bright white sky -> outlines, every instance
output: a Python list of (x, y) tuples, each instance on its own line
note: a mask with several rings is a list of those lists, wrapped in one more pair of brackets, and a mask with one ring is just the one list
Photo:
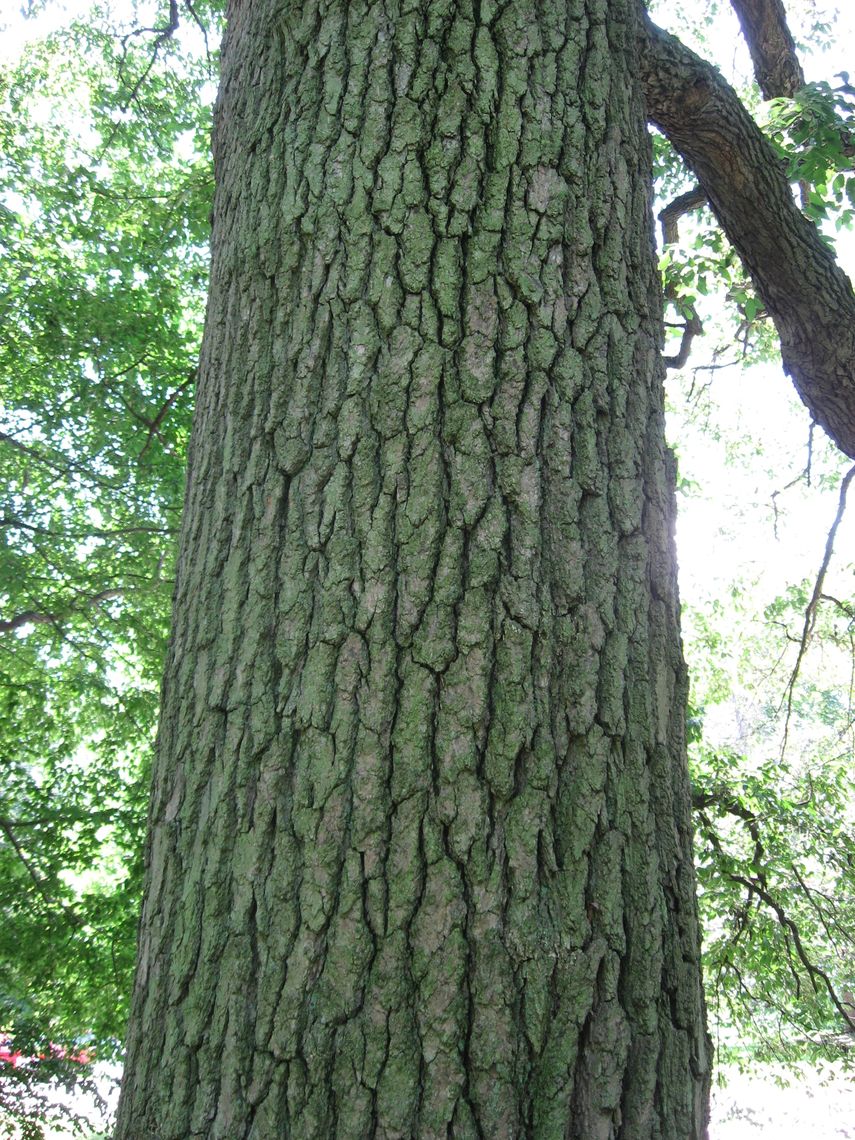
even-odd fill
[(83, 14), (91, 8), (91, 4), (86, 0), (51, 0), (46, 9), (35, 19), (27, 20), (23, 16), (18, 5), (12, 6), (15, 0), (3, 0), (3, 6), (8, 10), (0, 12), (0, 63), (6, 63), (15, 59), (28, 41), (50, 33), (62, 27), (76, 16)]

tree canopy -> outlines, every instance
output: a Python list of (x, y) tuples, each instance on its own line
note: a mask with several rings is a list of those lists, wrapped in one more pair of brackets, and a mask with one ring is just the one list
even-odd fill
[[(0, 1028), (10, 1051), (35, 1060), (14, 1066), (0, 1060), (0, 1111), (26, 1122), (39, 1080), (76, 1074), (74, 1055), (119, 1056), (130, 990), (147, 794), (147, 759), (154, 733), (205, 289), (212, 180), (207, 144), (220, 16), (218, 5), (171, 1), (125, 24), (107, 7), (32, 45), (0, 71), (0, 309), (1, 462), (5, 491), (0, 517), (0, 740)], [(662, 264), (678, 381), (672, 393), (684, 501), (697, 497), (687, 443), (711, 432), (724, 439), (734, 469), (757, 442), (716, 407), (717, 387), (696, 368), (706, 296), (721, 298), (703, 319), (715, 353), (728, 344), (762, 367), (778, 350), (807, 410), (803, 423), (823, 428), (839, 450), (817, 441), (794, 479), (818, 484), (829, 506), (829, 548), (816, 550), (816, 574), (788, 582), (757, 620), (746, 582), (734, 578), (726, 597), (689, 599), (686, 612), (687, 651), (694, 678), (691, 754), (708, 987), (721, 1049), (738, 1056), (798, 1058), (846, 1053), (852, 1024), (853, 859), (851, 758), (855, 603), (840, 567), (829, 569), (851, 476), (839, 453), (855, 457), (855, 297), (834, 256), (832, 224), (850, 225), (855, 198), (851, 135), (855, 93), (845, 74), (807, 85), (781, 0), (732, 0), (751, 54), (757, 84), (740, 98), (704, 53), (720, 5), (708, 0), (698, 22), (698, 53), (648, 21), (640, 49), (654, 143), (663, 231)], [(741, 731), (729, 734), (707, 727), (721, 708), (738, 712)], [(828, 30), (808, 5), (803, 35), (820, 37)], [(674, 5), (660, 5), (655, 18), (676, 24)], [(793, 470), (771, 452), (762, 460), (769, 469)]]
[(206, 278), (211, 180), (207, 138), (212, 65), (196, 47), (131, 28), (121, 33), (103, 19), (78, 23), (31, 47), (0, 75), (3, 105), (0, 180), (2, 434), (0, 444), (3, 483), (0, 641), (2, 768), (0, 780), (0, 909), (0, 1023), (23, 1055), (43, 1053), (46, 1043), (94, 1043), (98, 1056), (114, 1055), (121, 1037), (133, 958), (147, 786), (146, 765), (154, 729)]

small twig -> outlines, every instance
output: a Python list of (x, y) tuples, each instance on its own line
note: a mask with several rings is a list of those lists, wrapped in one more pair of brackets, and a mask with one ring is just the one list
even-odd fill
[(140, 89), (156, 63), (161, 46), (174, 35), (179, 26), (179, 15), (178, 0), (169, 0), (169, 23), (161, 27), (143, 28), (135, 29), (122, 38), (123, 51), (123, 58), (120, 65), (120, 79), (127, 56), (127, 49), (129, 41), (134, 38), (149, 34), (156, 36), (152, 45), (152, 51), (150, 59), (142, 74), (138, 79), (121, 109), (126, 112), (135, 99)]
[[(799, 872), (795, 863), (791, 863), (790, 868), (806, 898), (816, 913), (830, 946), (836, 946), (837, 942), (828, 923), (828, 917), (815, 898), (815, 892), (808, 885)], [(836, 919), (832, 919), (834, 926), (846, 941), (851, 943), (853, 939), (851, 933), (840, 926)], [(855, 1023), (850, 1023), (854, 1029)]]
[(818, 605), (823, 593), (823, 587), (826, 574), (833, 553), (836, 534), (845, 512), (848, 488), (855, 474), (855, 465), (846, 472), (841, 484), (836, 514), (828, 534), (821, 564), (816, 579), (812, 595), (805, 612), (804, 622), (796, 660), (787, 688), (786, 711), (781, 753), (782, 758), (786, 750), (789, 728), (792, 712), (795, 687), (810, 638), (815, 627)]
[(111, 529), (96, 528), (76, 530), (58, 530), (31, 523), (12, 515), (0, 517), (0, 529), (19, 530), (53, 539), (71, 539), (84, 540), (92, 538), (112, 538), (138, 534), (165, 535), (175, 535), (175, 528), (138, 525)]
[(821, 968), (811, 961), (804, 947), (797, 926), (774, 897), (769, 892), (756, 882), (739, 875), (730, 875), (731, 880), (753, 890), (775, 914), (779, 923), (792, 941), (797, 956), (808, 975), (815, 993), (819, 992), (818, 978), (822, 982), (832, 1002), (846, 1023), (850, 1024), (850, 1019), (828, 975)]
[[(127, 112), (131, 104), (135, 102), (141, 88), (150, 74), (158, 58), (162, 45), (174, 35), (179, 26), (179, 11), (178, 0), (169, 0), (169, 21), (164, 27), (136, 28), (121, 38), (122, 54), (118, 69), (118, 81), (124, 83), (124, 75), (129, 53), (129, 44), (131, 40), (145, 35), (154, 35), (151, 54), (147, 64), (133, 86), (124, 102), (119, 104), (119, 110), (123, 113)], [(103, 145), (99, 157), (99, 161), (110, 148), (120, 128), (120, 122), (116, 122)]]
[[(662, 230), (664, 245), (674, 244), (679, 241), (679, 218), (707, 202), (706, 196), (698, 186), (672, 200), (658, 215)], [(677, 369), (684, 367), (689, 358), (693, 341), (696, 336), (703, 334), (703, 326), (693, 304), (689, 304), (686, 309), (684, 322), (679, 326), (683, 330), (679, 349), (676, 354), (663, 357), (666, 368)], [(676, 298), (674, 289), (666, 287), (665, 297), (673, 302)]]
[(152, 441), (155, 436), (163, 441), (159, 433), (159, 428), (167, 414), (180, 396), (196, 381), (197, 371), (193, 368), (186, 380), (171, 393), (164, 402), (149, 425), (149, 433), (145, 443), (137, 457), (138, 462), (142, 460)]
[(193, 5), (192, 0), (184, 0), (184, 4), (202, 34), (205, 47), (206, 58), (209, 68), (212, 62), (207, 32), (207, 30), (203, 22), (199, 17)]
[(0, 431), (0, 443), (4, 443), (12, 447), (46, 468), (58, 477), (71, 478), (74, 474), (87, 484), (113, 490), (121, 485), (117, 482), (103, 479), (86, 470), (84, 461), (68, 459), (62, 455), (63, 462), (59, 461), (46, 452), (38, 448), (22, 442), (6, 432)]
[(834, 595), (823, 593), (821, 596), (821, 600), (830, 602), (835, 606), (846, 616), (851, 620), (855, 620), (855, 609), (849, 604), (843, 602)]
[(778, 526), (779, 514), (777, 504), (777, 497), (796, 486), (804, 479), (806, 486), (811, 487), (811, 482), (813, 447), (813, 435), (816, 424), (812, 421), (809, 428), (807, 447), (807, 457), (804, 469), (782, 488), (773, 492), (771, 496), (774, 516), (773, 527), (774, 539), (778, 540)]
[(59, 629), (64, 621), (82, 609), (99, 606), (103, 602), (123, 596), (131, 591), (135, 587), (117, 587), (103, 590), (93, 595), (88, 596), (78, 595), (62, 615), (54, 613), (31, 611), (24, 611), (9, 619), (0, 620), (0, 634), (12, 632), (27, 625), (52, 624)]

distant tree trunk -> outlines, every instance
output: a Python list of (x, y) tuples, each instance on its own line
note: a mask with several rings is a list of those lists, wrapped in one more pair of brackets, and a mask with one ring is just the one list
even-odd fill
[(637, 79), (633, 0), (547, 0), (543, 3), (427, 0), (421, 6), (233, 0), (215, 128), (216, 194), (212, 280), (151, 814), (146, 892), (119, 1140), (450, 1137), (693, 1140), (704, 1135), (709, 1061), (704, 1025), (683, 725), (686, 677), (681, 654), (672, 534), (673, 482), (663, 435), (660, 299), (651, 240), (649, 149)]

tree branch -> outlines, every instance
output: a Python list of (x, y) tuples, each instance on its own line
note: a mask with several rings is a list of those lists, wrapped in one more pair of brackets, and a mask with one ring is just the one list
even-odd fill
[(782, 756), (786, 748), (792, 712), (795, 687), (800, 671), (802, 663), (815, 627), (818, 606), (823, 594), (825, 578), (834, 550), (836, 535), (845, 512), (848, 489), (855, 474), (855, 465), (848, 470), (841, 483), (836, 514), (828, 534), (822, 560), (816, 578), (812, 595), (805, 612), (803, 627), (796, 659), (787, 688), (787, 705), (782, 745)]
[(692, 345), (695, 337), (703, 334), (703, 325), (692, 305), (690, 314), (682, 325), (683, 330), (680, 345), (676, 354), (662, 357), (667, 368), (679, 369), (684, 367), (690, 357)]
[[(672, 200), (658, 215), (662, 230), (664, 245), (675, 244), (679, 239), (678, 221), (682, 216), (706, 203), (706, 194), (697, 186)], [(691, 348), (695, 337), (703, 334), (703, 326), (695, 307), (692, 303), (688, 308), (682, 327), (683, 331), (679, 348), (676, 354), (662, 357), (667, 368), (679, 369), (685, 366), (691, 353)], [(665, 293), (669, 300), (676, 301), (674, 291), (666, 286)]]
[(791, 938), (797, 957), (807, 974), (815, 993), (819, 993), (819, 982), (822, 983), (832, 1003), (840, 1014), (845, 1024), (852, 1025), (851, 1020), (828, 974), (812, 960), (806, 951), (796, 924), (772, 894), (755, 881), (734, 873), (729, 876), (732, 881), (754, 891), (757, 895), (774, 913), (781, 927)]
[(30, 523), (18, 516), (10, 515), (0, 516), (0, 528), (26, 532), (54, 539), (65, 540), (85, 540), (93, 538), (119, 538), (137, 534), (160, 535), (174, 535), (178, 532), (176, 528), (139, 525), (106, 529), (102, 528), (88, 528), (60, 530)]
[(173, 37), (179, 26), (179, 15), (178, 0), (169, 0), (169, 16), (168, 23), (160, 27), (144, 28), (138, 28), (122, 38), (123, 54), (119, 74), (121, 79), (124, 66), (127, 60), (128, 43), (132, 38), (150, 34), (155, 36), (153, 43), (151, 55), (147, 65), (135, 84), (122, 109), (126, 111), (135, 100), (139, 92), (152, 70), (157, 60), (160, 49), (164, 43)]
[(153, 420), (148, 423), (149, 433), (145, 443), (136, 460), (141, 461), (155, 436), (159, 437), (159, 429), (165, 417), (177, 400), (186, 390), (190, 385), (194, 384), (197, 378), (197, 369), (193, 368), (190, 372), (184, 382), (170, 393), (156, 414)]
[(43, 613), (35, 611), (23, 611), (12, 618), (0, 620), (0, 634), (11, 632), (28, 625), (47, 624), (57, 623), (58, 617), (51, 613)]
[(35, 886), (38, 892), (49, 907), (58, 906), (72, 925), (76, 927), (80, 923), (77, 915), (65, 904), (61, 901), (53, 898), (47, 886), (47, 882), (30, 862), (24, 850), (7, 821), (0, 820), (0, 830), (6, 837), (14, 852)]
[(103, 602), (124, 596), (131, 591), (126, 587), (117, 587), (105, 589), (95, 594), (87, 596), (78, 595), (73, 603), (66, 609), (62, 615), (48, 612), (26, 611), (20, 613), (11, 618), (0, 620), (0, 634), (11, 632), (28, 625), (47, 624), (53, 624), (59, 626), (70, 617), (84, 609), (96, 606)]
[(643, 16), (642, 20), (640, 61), (649, 119), (663, 131), (695, 174), (729, 240), (742, 259), (779, 334), (784, 367), (811, 414), (845, 453), (855, 458), (855, 292), (814, 226), (797, 209), (784, 169), (775, 152), (732, 89), (712, 66)]
[(756, 79), (764, 99), (792, 96), (806, 83), (788, 24), (782, 0), (731, 0), (731, 5), (737, 16), (751, 57)]
[(661, 226), (664, 245), (673, 244), (679, 242), (679, 232), (678, 225), (679, 219), (687, 213), (706, 204), (707, 200), (706, 194), (698, 185), (673, 199), (670, 203), (661, 210), (658, 217)]

